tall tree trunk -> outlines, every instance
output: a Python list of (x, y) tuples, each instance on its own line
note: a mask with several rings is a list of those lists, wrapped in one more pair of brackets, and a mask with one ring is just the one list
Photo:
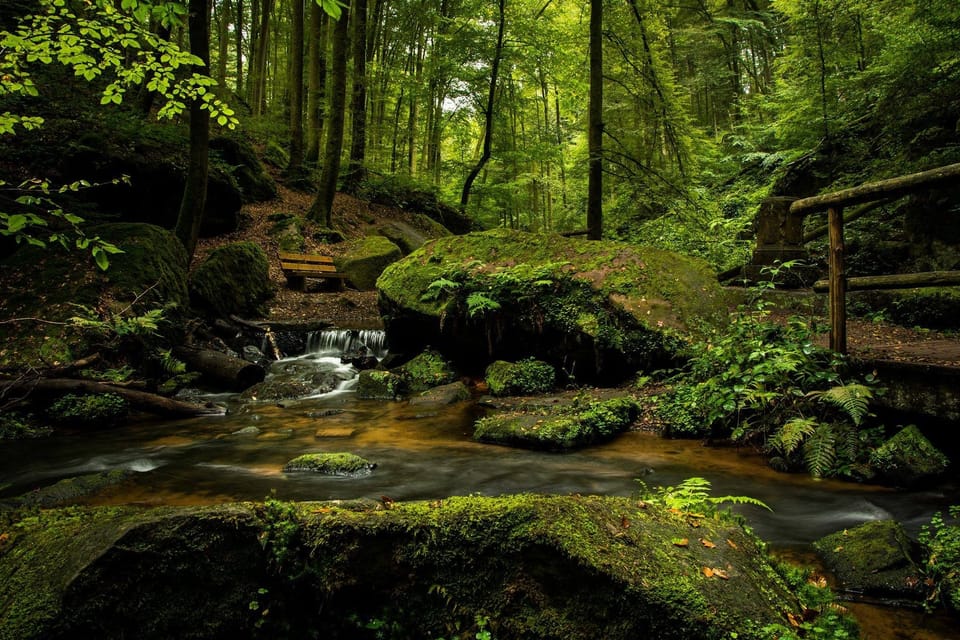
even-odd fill
[[(189, 131), (190, 147), (189, 163), (185, 186), (175, 230), (175, 234), (184, 245), (191, 261), (195, 251), (205, 207), (208, 170), (209, 113), (201, 108), (203, 103), (201, 99), (195, 99), (191, 102)], [(209, 0), (189, 0), (189, 26), (190, 52), (201, 60), (205, 65), (209, 66)]]
[(234, 16), (235, 46), (236, 50), (235, 69), (236, 76), (235, 93), (239, 96), (243, 95), (244, 80), (243, 65), (243, 26), (244, 22), (243, 7), (243, 0), (234, 0)]
[(415, 148), (420, 90), (422, 82), (424, 55), (426, 48), (424, 27), (421, 22), (418, 26), (416, 38), (417, 44), (414, 55), (414, 63), (415, 71), (413, 84), (410, 91), (408, 120), (407, 125), (407, 173), (412, 176), (415, 171)]
[(266, 74), (270, 40), (269, 34), (270, 26), (270, 18), (274, 0), (261, 0), (261, 6), (260, 25), (257, 38), (257, 48), (251, 80), (253, 87), (251, 102), (251, 108), (254, 115), (261, 115), (265, 114), (266, 98)]
[[(290, 51), (290, 80), (289, 84), (290, 106), (290, 134), (291, 138), (289, 150), (290, 156), (286, 174), (293, 178), (298, 178), (302, 170), (304, 155), (303, 112), (303, 61), (304, 31), (304, 0), (292, 0), (292, 27)], [(315, 5), (315, 1), (310, 2)]]
[(469, 199), (471, 186), (491, 156), (494, 107), (497, 85), (497, 79), (502, 55), (505, 20), (505, 0), (498, 0), (498, 32), (491, 70), (491, 77), (486, 107), (484, 112), (485, 128), (482, 153), (477, 163), (468, 175), (463, 186), (460, 202), (460, 210), (465, 213)]
[(346, 98), (347, 70), (347, 62), (349, 42), (348, 19), (348, 9), (345, 8), (336, 23), (332, 40), (331, 89), (328, 131), (318, 193), (308, 213), (308, 218), (332, 227), (332, 210), (341, 160), (341, 154), (343, 145)]
[(307, 126), (306, 161), (313, 164), (318, 161), (322, 134), (326, 71), (326, 32), (328, 21), (327, 15), (315, 1), (310, 0), (310, 34), (308, 52)]
[(346, 191), (355, 191), (364, 177), (365, 171), (364, 167), (366, 146), (366, 91), (367, 25), (367, 0), (353, 0), (352, 16), (353, 30), (353, 56), (354, 60), (352, 92), (350, 108), (352, 121), (351, 144), (347, 176), (345, 178)]
[(602, 40), (603, 0), (591, 0), (591, 8), (589, 32), (590, 68), (588, 147), (589, 158), (588, 163), (587, 227), (589, 240), (599, 240), (602, 236), (602, 182), (603, 168), (602, 159), (603, 113)]
[(226, 85), (226, 76), (228, 57), (229, 33), (230, 13), (229, 0), (224, 0), (216, 7), (216, 12), (218, 32), (218, 50), (217, 69), (216, 78), (220, 87), (225, 89)]

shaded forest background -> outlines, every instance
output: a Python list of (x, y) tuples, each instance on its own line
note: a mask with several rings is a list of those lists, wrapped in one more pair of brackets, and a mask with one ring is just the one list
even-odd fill
[[(661, 246), (705, 258), (719, 271), (744, 263), (752, 247), (751, 226), (759, 201), (769, 195), (809, 196), (820, 191), (960, 161), (960, 7), (955, 1), (775, 0), (596, 0), (603, 15), (603, 236)], [(352, 0), (351, 5), (303, 0), (202, 0), (209, 13), (209, 74), (219, 85), (213, 90), (235, 112), (240, 126), (230, 131), (227, 118), (213, 118), (211, 134), (253, 140), (295, 187), (323, 190), (322, 167), (338, 167), (341, 188), (371, 199), (397, 202), (427, 196), (461, 207), (477, 227), (503, 226), (531, 230), (573, 231), (584, 228), (587, 208), (590, 2), (568, 0)], [(38, 73), (39, 96), (4, 95), (5, 108), (47, 117), (44, 130), (5, 136), (7, 178), (42, 175), (70, 145), (98, 146), (94, 131), (179, 143), (186, 151), (186, 112), (158, 122), (150, 90), (128, 91), (120, 106), (101, 107), (104, 76), (85, 84), (52, 66)], [(187, 7), (176, 3), (152, 3), (168, 7), (169, 21), (144, 16), (154, 33), (189, 50)], [(924, 228), (956, 211), (957, 198), (948, 191), (908, 206)], [(883, 221), (903, 213), (903, 202), (882, 207), (869, 228), (894, 240), (911, 224), (887, 227)], [(0, 10), (1, 27), (12, 30), (17, 19), (40, 5), (19, 0)], [(942, 257), (928, 246), (910, 255), (941, 263), (923, 267), (953, 268), (954, 252)], [(902, 262), (903, 250), (875, 251), (867, 262)]]

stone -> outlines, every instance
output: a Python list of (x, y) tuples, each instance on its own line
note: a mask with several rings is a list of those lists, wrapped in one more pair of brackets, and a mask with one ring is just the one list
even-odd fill
[(373, 370), (360, 371), (358, 378), (357, 394), (360, 399), (396, 400), (406, 393), (407, 388), (405, 380), (400, 376), (389, 371)]
[(469, 399), (470, 395), (469, 389), (461, 382), (457, 381), (452, 383), (435, 387), (410, 398), (409, 402), (410, 406), (425, 407), (445, 406)]
[(191, 300), (195, 306), (213, 315), (224, 317), (231, 315), (254, 317), (264, 315), (265, 303), (274, 295), (269, 276), (269, 262), (262, 248), (251, 242), (238, 242), (215, 249), (194, 271), (190, 279), (190, 292)]
[(548, 392), (555, 386), (556, 374), (554, 368), (548, 363), (531, 358), (514, 363), (501, 360), (491, 363), (487, 368), (484, 376), (491, 394), (496, 396), (515, 395), (524, 395)]
[(338, 453), (314, 453), (298, 456), (284, 465), (283, 471), (287, 473), (294, 472), (311, 472), (325, 475), (346, 476), (355, 476), (368, 475), (378, 465), (352, 453), (336, 452)]
[(888, 440), (871, 454), (870, 461), (872, 467), (885, 481), (898, 486), (911, 487), (931, 481), (944, 473), (949, 466), (948, 458), (928, 440), (915, 425), (909, 425)]
[(431, 388), (452, 383), (457, 379), (458, 375), (447, 360), (435, 350), (427, 349), (404, 364), (392, 370), (405, 381), (404, 393), (419, 393)]
[(345, 243), (340, 257), (335, 258), (334, 262), (337, 270), (345, 275), (347, 280), (357, 289), (365, 291), (371, 291), (375, 289), (377, 280), (385, 268), (402, 257), (402, 253), (399, 247), (389, 240), (381, 236), (368, 236), (361, 239)]

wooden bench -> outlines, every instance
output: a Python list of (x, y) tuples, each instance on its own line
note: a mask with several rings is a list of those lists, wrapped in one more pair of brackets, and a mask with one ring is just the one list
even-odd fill
[(290, 287), (295, 289), (306, 290), (306, 278), (333, 279), (338, 280), (338, 288), (342, 288), (345, 275), (337, 271), (332, 257), (319, 255), (279, 252), (280, 265)]

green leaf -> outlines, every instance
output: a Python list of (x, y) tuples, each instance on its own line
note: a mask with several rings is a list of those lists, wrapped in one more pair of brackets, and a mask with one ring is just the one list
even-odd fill
[(97, 265), (102, 271), (106, 271), (109, 266), (109, 260), (107, 254), (99, 247), (94, 247), (92, 253), (95, 261)]

